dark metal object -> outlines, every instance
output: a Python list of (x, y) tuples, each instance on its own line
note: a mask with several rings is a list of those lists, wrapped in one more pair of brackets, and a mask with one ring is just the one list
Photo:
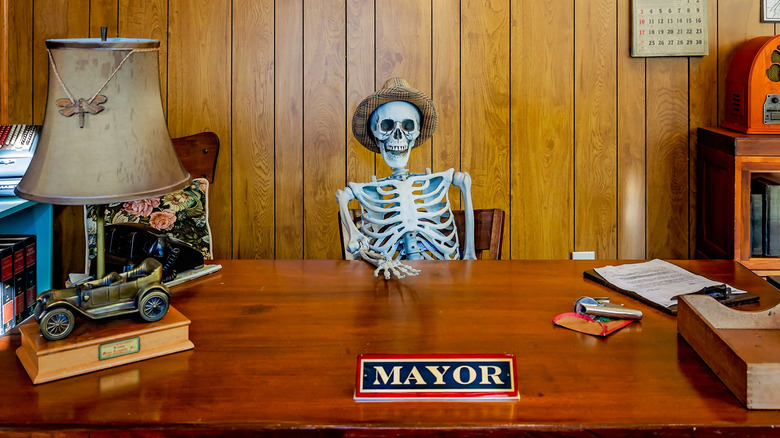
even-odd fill
[(701, 294), (708, 295), (718, 300), (724, 300), (730, 298), (732, 295), (732, 289), (724, 284), (720, 285), (704, 287), (702, 290), (696, 293)]
[[(121, 223), (105, 225), (105, 257), (106, 271), (122, 272), (132, 268), (150, 257), (156, 259), (162, 264), (163, 274), (162, 281), (166, 282), (175, 278), (177, 273), (203, 266), (204, 262), (204, 257), (202, 253), (187, 243), (168, 236), (151, 227), (145, 225), (132, 223)], [(95, 275), (97, 264), (93, 263), (90, 267), (90, 274)]]

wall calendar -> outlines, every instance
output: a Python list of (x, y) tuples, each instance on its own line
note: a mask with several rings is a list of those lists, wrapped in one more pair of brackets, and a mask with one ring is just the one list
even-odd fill
[(631, 56), (638, 57), (688, 56), (703, 56), (708, 54), (707, 9), (706, 0), (632, 0), (632, 33)]

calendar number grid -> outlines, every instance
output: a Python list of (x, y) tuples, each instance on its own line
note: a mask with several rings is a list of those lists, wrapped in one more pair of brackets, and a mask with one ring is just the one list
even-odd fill
[(638, 57), (690, 56), (703, 56), (708, 54), (707, 9), (706, 0), (632, 0), (632, 33), (631, 56)]

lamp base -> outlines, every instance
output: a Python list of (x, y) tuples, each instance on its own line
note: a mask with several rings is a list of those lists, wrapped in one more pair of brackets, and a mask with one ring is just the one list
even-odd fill
[(42, 383), (91, 372), (194, 348), (193, 343), (189, 339), (189, 328), (190, 320), (171, 306), (165, 317), (156, 322), (148, 323), (133, 319), (127, 319), (104, 322), (95, 322), (85, 321), (76, 327), (70, 337), (59, 341), (48, 341), (41, 335), (38, 324), (33, 320), (20, 326), (21, 345), (16, 352), (17, 356), (34, 384)]

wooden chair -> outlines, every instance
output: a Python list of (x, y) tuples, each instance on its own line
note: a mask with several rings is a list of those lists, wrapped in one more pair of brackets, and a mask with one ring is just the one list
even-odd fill
[(172, 139), (174, 147), (180, 160), (185, 168), (193, 178), (204, 178), (213, 183), (219, 149), (219, 138), (214, 132), (203, 132), (196, 134)]
[[(490, 259), (495, 260), (500, 259), (503, 235), (504, 221), (504, 211), (500, 209), (476, 209), (474, 213), (474, 242), (477, 259), (486, 260)], [(453, 214), (458, 232), (459, 246), (462, 254), (465, 241), (464, 235), (465, 225), (464, 210), (454, 210)], [(338, 218), (339, 222), (339, 230), (342, 243), (342, 256), (344, 260), (353, 260), (352, 254), (346, 251), (346, 231), (342, 225), (339, 212)], [(353, 221), (360, 229), (360, 209), (349, 209)]]
[[(486, 260), (497, 260), (501, 258), (502, 245), (505, 213), (500, 209), (476, 209), (474, 212), (474, 242), (477, 259)], [(458, 232), (458, 237), (462, 253), (465, 240), (464, 234), (465, 228), (465, 218), (463, 210), (454, 210), (453, 213)]]

